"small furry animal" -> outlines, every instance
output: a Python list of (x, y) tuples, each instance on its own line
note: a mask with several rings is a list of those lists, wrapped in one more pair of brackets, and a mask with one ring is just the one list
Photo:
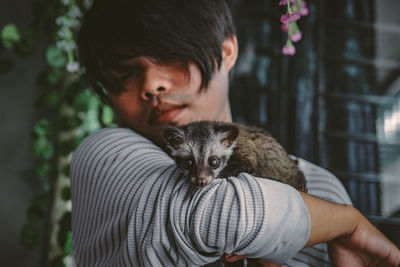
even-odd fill
[(303, 173), (299, 169), (295, 160), (291, 159), (281, 145), (265, 130), (255, 127), (244, 126), (231, 123), (208, 121), (198, 121), (179, 127), (167, 126), (162, 133), (166, 144), (164, 148), (175, 161), (189, 179), (191, 183), (200, 187), (208, 185), (215, 178), (227, 178), (231, 176), (235, 176), (241, 172), (245, 172), (255, 176), (267, 178), (282, 182), (290, 185), (301, 191), (307, 192), (306, 183)]

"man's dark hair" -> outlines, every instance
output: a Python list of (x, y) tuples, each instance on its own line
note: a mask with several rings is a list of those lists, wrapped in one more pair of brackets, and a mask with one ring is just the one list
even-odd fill
[(188, 70), (188, 63), (192, 62), (197, 65), (201, 73), (202, 81), (201, 88), (207, 88), (215, 70), (220, 68), (222, 60), (222, 46), (224, 39), (235, 34), (235, 30), (230, 11), (224, 0), (95, 0), (92, 6), (85, 15), (77, 39), (81, 64), (85, 67), (87, 75), (95, 91), (108, 104), (109, 100), (102, 86), (113, 92), (118, 93), (123, 90), (104, 77), (104, 70), (117, 70), (121, 60), (143, 56), (161, 62), (182, 62)]

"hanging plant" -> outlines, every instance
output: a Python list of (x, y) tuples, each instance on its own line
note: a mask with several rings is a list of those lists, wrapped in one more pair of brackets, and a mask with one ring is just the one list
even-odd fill
[[(104, 105), (92, 91), (86, 81), (81, 78), (84, 71), (79, 65), (77, 58), (75, 35), (79, 27), (83, 11), (91, 5), (91, 0), (36, 0), (33, 4), (33, 21), (27, 30), (21, 32), (16, 25), (11, 23), (4, 26), (1, 30), (1, 41), (0, 50), (14, 51), (14, 56), (0, 57), (0, 72), (5, 72), (11, 70), (17, 58), (40, 52), (33, 50), (31, 45), (36, 34), (40, 33), (46, 35), (49, 41), (44, 54), (46, 65), (36, 79), (41, 91), (35, 102), (35, 106), (42, 116), (33, 124), (32, 137), (33, 171), (38, 183), (42, 184), (42, 191), (38, 196), (33, 197), (27, 211), (26, 222), (21, 229), (20, 241), (26, 248), (35, 248), (42, 239), (46, 244), (46, 259), (43, 260), (47, 266), (72, 266), (71, 199), (69, 173), (69, 165), (72, 154), (76, 147), (86, 136), (102, 127), (113, 125), (114, 112), (109, 106)], [(40, 232), (44, 223), (46, 232)]]
[(299, 29), (297, 22), (301, 17), (308, 15), (309, 11), (306, 2), (303, 0), (280, 0), (279, 5), (286, 6), (286, 13), (281, 16), (281, 29), (287, 33), (287, 37), (286, 42), (282, 49), (282, 53), (286, 55), (294, 55), (296, 51), (293, 43), (300, 41), (302, 37), (302, 33)]

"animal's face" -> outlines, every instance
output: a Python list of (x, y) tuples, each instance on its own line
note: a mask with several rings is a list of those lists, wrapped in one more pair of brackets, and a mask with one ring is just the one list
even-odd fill
[(215, 178), (219, 175), (220, 171), (224, 169), (231, 155), (236, 144), (235, 140), (238, 134), (238, 130), (236, 126), (228, 124), (221, 125), (209, 122), (196, 122), (180, 127), (169, 127), (164, 130), (164, 137), (171, 156), (173, 157), (178, 165), (189, 179), (192, 184), (199, 186), (206, 186)]

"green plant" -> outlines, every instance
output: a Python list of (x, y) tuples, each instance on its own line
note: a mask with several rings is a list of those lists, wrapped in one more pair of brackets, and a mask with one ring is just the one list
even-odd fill
[[(42, 239), (45, 244), (46, 256), (43, 260), (45, 266), (71, 266), (72, 241), (71, 234), (71, 210), (69, 168), (70, 159), (74, 150), (84, 137), (103, 126), (112, 126), (114, 113), (111, 108), (103, 104), (92, 92), (90, 87), (82, 77), (83, 71), (78, 64), (74, 36), (79, 27), (82, 12), (90, 6), (91, 0), (35, 0), (32, 7), (34, 19), (25, 31), (20, 31), (16, 25), (11, 23), (6, 25), (1, 29), (0, 64), (0, 72), (5, 72), (11, 70), (15, 61), (19, 58), (43, 51), (34, 51), (32, 44), (36, 41), (35, 36), (45, 36), (46, 42), (45, 58), (46, 66), (36, 78), (41, 92), (35, 103), (38, 113), (42, 114), (38, 120), (34, 123), (32, 133), (33, 172), (38, 182), (42, 184), (43, 192), (31, 199), (31, 203), (27, 211), (27, 220), (21, 230), (20, 241), (25, 247), (32, 248), (37, 247)], [(45, 231), (40, 230), (44, 227)]]

